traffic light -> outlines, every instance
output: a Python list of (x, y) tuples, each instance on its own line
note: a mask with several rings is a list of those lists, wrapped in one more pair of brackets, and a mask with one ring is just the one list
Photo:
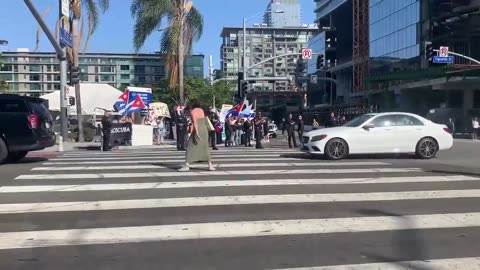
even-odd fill
[(319, 56), (318, 54), (317, 61), (316, 67), (318, 71), (319, 70), (323, 68), (324, 66), (324, 56), (325, 55), (321, 54)]
[(242, 88), (243, 90), (244, 73), (242, 72), (238, 72), (237, 76), (238, 78), (237, 77), (238, 95), (239, 97), (243, 97), (243, 93)]
[(80, 71), (78, 66), (76, 66), (72, 65), (71, 67), (70, 65), (70, 85), (75, 85), (79, 83), (80, 81)]
[(70, 106), (74, 106), (75, 104), (75, 97), (70, 96), (68, 100), (68, 103)]
[(242, 81), (241, 84), (241, 88), (242, 96), (245, 96), (246, 92), (247, 94), (248, 86), (248, 82), (246, 81)]
[(436, 52), (434, 50), (433, 44), (430, 42), (426, 42), (425, 45), (425, 56), (428, 61), (432, 61), (433, 57), (436, 56)]

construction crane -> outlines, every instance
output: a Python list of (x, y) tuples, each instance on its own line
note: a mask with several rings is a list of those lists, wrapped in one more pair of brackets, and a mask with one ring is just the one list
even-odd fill
[(365, 82), (369, 72), (369, 4), (369, 0), (353, 0), (353, 92), (355, 93), (366, 91)]

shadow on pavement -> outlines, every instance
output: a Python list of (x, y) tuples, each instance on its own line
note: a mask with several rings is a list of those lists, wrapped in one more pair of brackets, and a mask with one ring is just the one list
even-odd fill
[(8, 162), (8, 164), (25, 164), (36, 163), (48, 161), (48, 158), (44, 157), (26, 157), (18, 161), (12, 162)]
[[(433, 268), (411, 264), (405, 261), (417, 260), (422, 261), (427, 257), (428, 251), (420, 230), (408, 229), (401, 230), (392, 230), (392, 250), (395, 255), (394, 257), (389, 257), (377, 254), (361, 253), (376, 262), (384, 262), (414, 270), (433, 270)], [(374, 209), (360, 209), (355, 212), (368, 216), (389, 216), (396, 220), (400, 226), (398, 227), (407, 228), (414, 228), (414, 221), (406, 217), (395, 213)]]
[[(415, 156), (407, 154), (362, 154), (360, 155), (349, 155), (345, 160), (370, 159), (415, 159)], [(301, 152), (297, 153), (290, 153), (282, 154), (281, 157), (290, 158), (306, 159), (315, 160), (329, 160), (323, 155), (311, 155), (307, 153), (304, 153)]]
[(101, 146), (86, 146), (84, 147), (76, 147), (77, 150), (88, 151), (99, 151), (101, 150)]

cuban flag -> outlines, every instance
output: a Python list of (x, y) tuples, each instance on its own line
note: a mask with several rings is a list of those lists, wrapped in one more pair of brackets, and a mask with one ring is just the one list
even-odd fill
[(119, 111), (124, 111), (128, 103), (129, 96), (129, 92), (127, 89), (117, 100), (114, 105), (114, 107), (115, 111), (121, 112)]
[(135, 100), (128, 104), (126, 110), (126, 114), (129, 115), (133, 113), (142, 111), (146, 106), (140, 95), (135, 96)]
[(227, 112), (226, 117), (236, 117), (240, 116), (240, 114), (244, 107), (247, 103), (246, 99), (245, 98), (242, 102), (236, 105)]
[(239, 117), (244, 118), (253, 118), (255, 117), (255, 113), (253, 109), (252, 110), (252, 105), (247, 105), (245, 109), (241, 111)]

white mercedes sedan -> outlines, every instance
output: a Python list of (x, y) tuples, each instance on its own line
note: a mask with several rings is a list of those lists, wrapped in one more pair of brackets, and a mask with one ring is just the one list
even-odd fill
[(362, 115), (345, 124), (344, 126), (314, 130), (304, 134), (302, 138), (302, 150), (313, 155), (325, 155), (328, 159), (337, 160), (345, 158), (351, 154), (375, 154), (398, 153), (409, 153), (414, 154), (421, 159), (430, 159), (436, 156), (439, 150), (444, 150), (451, 149), (453, 145), (453, 137), (446, 125), (437, 124), (420, 116), (414, 114), (397, 112), (390, 113), (368, 114)]

